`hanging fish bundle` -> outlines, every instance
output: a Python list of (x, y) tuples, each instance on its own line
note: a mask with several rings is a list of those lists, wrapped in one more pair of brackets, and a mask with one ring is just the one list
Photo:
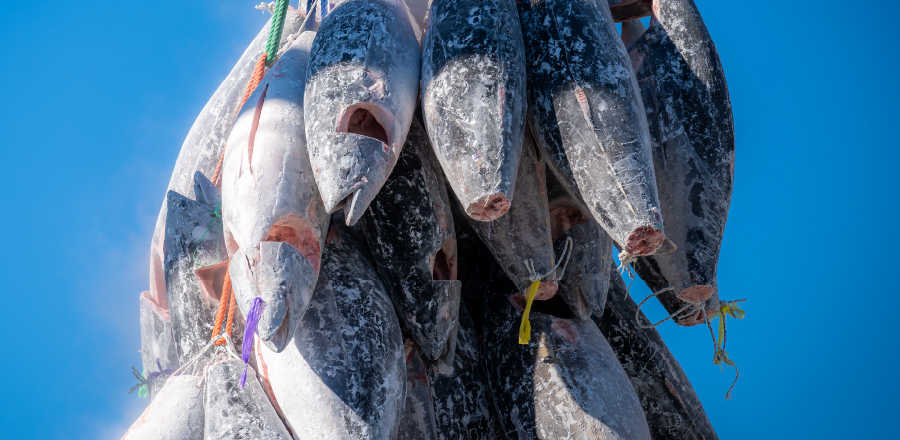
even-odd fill
[[(150, 289), (140, 295), (142, 372), (132, 371), (151, 404), (124, 438), (221, 439), (615, 439), (718, 438), (688, 380), (629, 292), (619, 270), (641, 276), (678, 325), (709, 324), (717, 364), (735, 366), (725, 351), (725, 317), (744, 317), (736, 302), (719, 301), (716, 268), (733, 185), (734, 135), (730, 101), (719, 56), (693, 0), (303, 0), (293, 7), (285, 0), (259, 5), (273, 15), (198, 117), (182, 148), (151, 244)], [(649, 29), (637, 20), (652, 15)], [(718, 338), (710, 321), (719, 318)], [(614, 245), (622, 265), (614, 264)]]

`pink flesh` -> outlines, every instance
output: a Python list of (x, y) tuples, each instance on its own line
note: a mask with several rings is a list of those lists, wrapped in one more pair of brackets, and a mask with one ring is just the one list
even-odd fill
[(470, 204), (466, 210), (467, 214), (473, 219), (479, 221), (491, 221), (498, 218), (507, 212), (510, 206), (510, 202), (504, 194), (497, 193), (489, 195)]
[(683, 290), (677, 297), (682, 300), (688, 303), (695, 303), (704, 302), (710, 298), (714, 294), (714, 289), (712, 286), (702, 285), (696, 285)]
[(225, 261), (214, 265), (206, 266), (195, 269), (194, 273), (200, 285), (202, 293), (210, 304), (217, 304), (220, 300), (223, 290), (225, 274), (227, 272), (229, 261)]
[(166, 290), (165, 275), (164, 268), (162, 263), (163, 257), (164, 237), (160, 237), (159, 241), (156, 246), (151, 246), (151, 254), (150, 269), (151, 275), (149, 292), (146, 296), (150, 303), (154, 305), (167, 320), (169, 319), (168, 302)]
[(547, 300), (553, 297), (557, 291), (558, 287), (556, 283), (551, 281), (542, 281), (535, 296), (535, 301), (542, 301)]
[(579, 335), (578, 330), (573, 325), (571, 321), (566, 319), (554, 319), (551, 328), (556, 334), (573, 344), (577, 344)]
[(629, 235), (627, 243), (625, 247), (625, 251), (630, 254), (636, 256), (653, 254), (665, 241), (665, 236), (662, 231), (651, 226), (644, 226), (636, 229)]
[[(676, 320), (676, 324), (687, 327), (698, 325), (704, 323), (701, 312), (698, 312), (682, 320)], [(711, 319), (716, 312), (714, 311), (706, 311), (707, 319)]]
[(141, 293), (141, 296), (147, 299), (151, 307), (155, 312), (159, 316), (166, 321), (170, 321), (170, 318), (168, 309), (162, 309), (159, 305), (154, 302), (150, 295), (150, 291), (145, 291)]
[(254, 344), (254, 354), (257, 362), (258, 370), (258, 376), (265, 392), (278, 415), (284, 420), (284, 415), (278, 403), (276, 398), (268, 376), (268, 370), (261, 353), (260, 340), (254, 336), (255, 339)]
[(456, 244), (454, 239), (448, 239), (437, 252), (431, 261), (432, 271), (432, 278), (434, 281), (445, 280), (457, 280)]
[(277, 221), (275, 225), (270, 229), (265, 241), (278, 242), (283, 242), (292, 246), (300, 252), (312, 265), (318, 273), (320, 262), (321, 251), (317, 235), (310, 224), (298, 216), (294, 215), (290, 215)]
[(380, 125), (371, 112), (363, 108), (357, 108), (350, 117), (348, 123), (347, 132), (358, 134), (378, 140), (385, 144), (389, 143), (388, 137), (385, 129)]
[(567, 201), (563, 200), (556, 200), (550, 203), (550, 213), (551, 231), (552, 239), (555, 240), (561, 235), (573, 227), (586, 222), (590, 219), (582, 213), (583, 212)]
[(262, 109), (267, 94), (268, 84), (267, 84), (260, 97), (255, 109), (251, 130), (248, 143), (248, 164), (250, 164), (252, 170), (252, 158), (255, 141), (255, 138), (258, 127)]

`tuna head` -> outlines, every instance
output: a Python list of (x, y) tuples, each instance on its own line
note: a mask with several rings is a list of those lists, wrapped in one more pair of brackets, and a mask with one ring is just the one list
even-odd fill
[(356, 224), (393, 169), (409, 129), (416, 103), (421, 55), (409, 18), (402, 6), (391, 0), (351, 0), (341, 4), (325, 18), (313, 45), (308, 70), (304, 108), (306, 116), (305, 124), (309, 145), (309, 155), (325, 208), (330, 213), (345, 207), (345, 218), (348, 225)]
[(306, 150), (303, 111), (303, 86), (308, 56), (314, 33), (306, 32), (293, 43), (275, 64), (251, 96), (237, 120), (230, 136), (223, 165), (222, 190), (223, 217), (226, 243), (232, 258), (230, 266), (233, 289), (245, 316), (254, 298), (260, 296), (267, 304), (259, 325), (260, 337), (279, 351), (289, 340), (296, 322), (302, 315), (316, 280), (329, 219), (317, 190)]

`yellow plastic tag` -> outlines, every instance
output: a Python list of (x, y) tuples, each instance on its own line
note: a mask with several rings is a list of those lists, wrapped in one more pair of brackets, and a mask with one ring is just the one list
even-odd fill
[(541, 281), (534, 281), (529, 287), (526, 293), (526, 305), (521, 322), (519, 332), (519, 345), (529, 345), (531, 329), (529, 319), (530, 309), (539, 287)]

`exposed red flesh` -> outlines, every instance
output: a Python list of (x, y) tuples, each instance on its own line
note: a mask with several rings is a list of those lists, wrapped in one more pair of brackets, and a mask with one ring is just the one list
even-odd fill
[(578, 344), (579, 333), (570, 320), (564, 319), (554, 319), (551, 328), (555, 333), (573, 344)]
[(551, 231), (552, 239), (555, 240), (561, 235), (573, 227), (587, 222), (589, 218), (583, 214), (581, 210), (567, 202), (559, 200), (550, 202), (550, 213)]
[(550, 281), (542, 281), (535, 296), (535, 301), (544, 301), (553, 298), (558, 288), (557, 283)]
[(194, 273), (200, 285), (201, 290), (208, 302), (212, 304), (217, 304), (220, 300), (223, 289), (225, 275), (228, 269), (229, 260), (213, 265), (205, 266), (195, 269)]
[(510, 206), (510, 200), (503, 194), (498, 193), (489, 195), (470, 204), (466, 209), (467, 214), (473, 219), (479, 221), (491, 221), (497, 219), (508, 211)]
[(643, 226), (632, 231), (628, 238), (625, 248), (626, 252), (634, 256), (649, 255), (656, 251), (665, 241), (665, 236), (662, 230), (649, 226)]
[(678, 298), (688, 303), (695, 303), (704, 302), (710, 298), (714, 294), (714, 289), (712, 286), (704, 285), (696, 285), (683, 290), (682, 292), (677, 295)]
[(291, 215), (277, 221), (275, 225), (270, 229), (265, 241), (284, 242), (292, 246), (300, 252), (311, 264), (317, 272), (319, 269), (321, 252), (317, 234), (308, 222), (297, 216)]
[(445, 280), (457, 280), (456, 244), (454, 239), (448, 239), (442, 246), (435, 255), (432, 261), (432, 278), (434, 281)]

